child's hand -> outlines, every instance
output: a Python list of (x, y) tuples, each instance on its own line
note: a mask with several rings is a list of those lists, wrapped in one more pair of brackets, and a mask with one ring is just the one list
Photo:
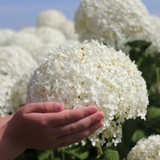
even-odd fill
[[(53, 102), (47, 102), (45, 103), (37, 103), (29, 104), (23, 107), (15, 113), (13, 117), (0, 129), (0, 149), (5, 151), (3, 153), (8, 154), (8, 160), (12, 159), (19, 155), (25, 150), (29, 148), (43, 150), (48, 149), (52, 149), (67, 146), (74, 143), (79, 142), (83, 139), (91, 135), (97, 129), (103, 126), (102, 120), (104, 117), (104, 113), (97, 111), (97, 107), (93, 106), (71, 110), (64, 110), (64, 104), (60, 103)], [(0, 150), (0, 156), (1, 152)]]

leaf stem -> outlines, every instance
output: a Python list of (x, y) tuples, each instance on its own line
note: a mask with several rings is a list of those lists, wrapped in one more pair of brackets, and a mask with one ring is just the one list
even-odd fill
[(101, 146), (99, 137), (98, 136), (97, 147), (98, 151), (98, 155), (97, 158), (100, 158), (103, 153), (102, 148)]
[(50, 152), (51, 160), (54, 160), (54, 150), (50, 150)]
[(138, 69), (141, 65), (143, 60), (142, 56), (138, 61), (137, 64)]
[(64, 148), (61, 148), (61, 154), (62, 160), (65, 160), (65, 157)]
[(160, 69), (158, 68), (156, 68), (156, 77), (158, 89), (159, 94), (160, 92), (160, 71), (159, 73)]

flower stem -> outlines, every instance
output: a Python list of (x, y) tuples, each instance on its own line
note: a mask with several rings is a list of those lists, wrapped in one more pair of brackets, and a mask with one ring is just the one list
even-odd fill
[(143, 60), (142, 56), (138, 61), (137, 64), (138, 69), (141, 65)]
[(158, 91), (160, 94), (160, 85), (159, 87), (160, 83), (160, 77), (159, 68), (156, 68), (156, 77), (157, 81)]
[(54, 150), (50, 150), (50, 152), (51, 160), (54, 160)]
[(100, 158), (103, 153), (102, 148), (101, 146), (99, 137), (98, 136), (97, 147), (98, 151), (98, 155), (97, 158)]
[(61, 154), (62, 160), (65, 160), (65, 157), (64, 148), (61, 148)]

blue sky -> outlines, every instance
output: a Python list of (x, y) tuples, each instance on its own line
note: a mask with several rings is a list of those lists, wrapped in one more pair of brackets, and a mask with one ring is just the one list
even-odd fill
[[(0, 0), (0, 28), (9, 28), (13, 29), (18, 30), (24, 27), (31, 26), (35, 26), (37, 17), (42, 11), (50, 9), (55, 9), (60, 11), (66, 15), (67, 19), (73, 20), (74, 18), (74, 14), (80, 3), (80, 0)], [(160, 17), (160, 0), (142, 0), (148, 9), (150, 13), (156, 15)]]

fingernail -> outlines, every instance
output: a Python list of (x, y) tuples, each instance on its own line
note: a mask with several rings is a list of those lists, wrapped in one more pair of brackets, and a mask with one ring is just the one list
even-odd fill
[(63, 108), (63, 104), (61, 103), (56, 103), (55, 106), (55, 111), (57, 112), (62, 110)]

